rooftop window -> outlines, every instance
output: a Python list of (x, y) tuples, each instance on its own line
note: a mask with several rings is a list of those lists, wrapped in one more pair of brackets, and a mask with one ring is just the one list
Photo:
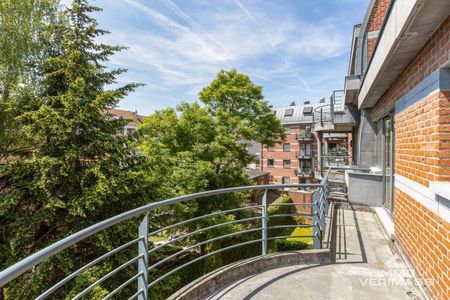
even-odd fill
[(293, 114), (294, 109), (286, 109), (284, 115), (285, 117), (290, 116), (294, 115)]
[(306, 106), (308, 107), (304, 107), (303, 110), (303, 114), (311, 114), (313, 110), (313, 107), (311, 106)]

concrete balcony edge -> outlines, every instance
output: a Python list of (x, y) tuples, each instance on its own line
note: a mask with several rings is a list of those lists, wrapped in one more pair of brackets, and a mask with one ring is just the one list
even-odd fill
[(331, 263), (330, 253), (330, 249), (320, 249), (318, 250), (304, 250), (274, 253), (263, 256), (259, 256), (236, 262), (209, 273), (201, 277), (184, 287), (168, 298), (171, 300), (185, 300), (202, 299), (210, 295), (216, 291), (238, 280), (248, 276), (273, 269), (302, 264), (327, 264)]

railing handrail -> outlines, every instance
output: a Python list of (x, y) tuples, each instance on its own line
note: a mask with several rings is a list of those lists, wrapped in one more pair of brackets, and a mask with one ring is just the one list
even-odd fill
[(123, 221), (125, 221), (161, 207), (185, 201), (234, 192), (240, 192), (252, 190), (266, 190), (292, 188), (321, 188), (325, 186), (328, 172), (320, 184), (277, 184), (257, 185), (219, 189), (191, 194), (177, 197), (145, 205), (128, 211), (112, 217), (81, 230), (50, 245), (45, 248), (38, 251), (0, 272), (0, 287), (1, 287), (31, 269), (36, 265), (42, 262), (48, 258), (58, 253), (82, 240)]

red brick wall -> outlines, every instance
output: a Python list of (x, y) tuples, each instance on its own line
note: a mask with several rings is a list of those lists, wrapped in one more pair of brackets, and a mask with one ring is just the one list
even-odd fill
[[(284, 143), (290, 143), (290, 151), (283, 151), (283, 143), (275, 145), (274, 151), (268, 151), (268, 147), (264, 146), (262, 151), (261, 170), (268, 172), (273, 176), (273, 183), (282, 183), (282, 177), (290, 177), (290, 183), (295, 184), (300, 183), (300, 179), (308, 179), (313, 181), (315, 177), (307, 178), (299, 178), (294, 171), (296, 168), (300, 167), (299, 160), (296, 156), (296, 152), (300, 150), (300, 143), (311, 143), (311, 149), (313, 157), (318, 155), (317, 135), (314, 132), (312, 124), (303, 124), (301, 125), (290, 125), (290, 133), (286, 135), (286, 139)], [(296, 134), (302, 130), (309, 125), (314, 136), (313, 142), (309, 141), (297, 141)], [(283, 168), (283, 162), (286, 158), (291, 161), (290, 168)], [(267, 166), (267, 159), (271, 158), (275, 160), (273, 168)], [(313, 168), (313, 164), (311, 160), (311, 168)]]
[(425, 283), (425, 287), (434, 299), (450, 299), (450, 224), (444, 221), (419, 203), (398, 189), (395, 189), (395, 203), (394, 218), (396, 239), (402, 247), (421, 282)]
[[(369, 33), (379, 31), (381, 27), (383, 22), (389, 6), (390, 0), (378, 0), (374, 3), (367, 25), (367, 32)], [(377, 35), (369, 35), (367, 43), (367, 51), (368, 61), (369, 61), (373, 53), (374, 48), (377, 40)]]
[(375, 37), (371, 38), (370, 37), (367, 41), (367, 52), (368, 62), (371, 59), (376, 42), (377, 38)]
[(380, 29), (385, 17), (387, 10), (389, 6), (390, 0), (376, 0), (374, 4), (371, 14), (369, 18), (367, 28), (368, 32), (376, 31)]
[(395, 116), (395, 173), (410, 179), (423, 185), (428, 186), (430, 181), (450, 181), (450, 92), (435, 92)]
[(417, 55), (403, 71), (396, 80), (376, 104), (373, 108), (371, 114), (372, 120), (377, 121), (389, 113), (394, 107), (394, 103), (420, 82), (437, 69), (448, 60), (448, 53), (450, 50), (450, 16), (448, 16), (431, 37)]
[[(294, 203), (297, 204), (308, 203), (312, 203), (312, 192), (300, 191), (289, 191), (289, 195)], [(312, 211), (312, 205), (295, 205), (295, 211), (293, 212), (302, 213), (311, 213)]]

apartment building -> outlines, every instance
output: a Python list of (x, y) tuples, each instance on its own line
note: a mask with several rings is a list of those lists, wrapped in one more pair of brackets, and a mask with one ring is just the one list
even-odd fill
[[(344, 93), (340, 112), (334, 103), (330, 103), (330, 119), (315, 126), (315, 131), (324, 134), (338, 130), (347, 132), (353, 136), (353, 159), (361, 169), (367, 168), (371, 172), (361, 170), (357, 179), (360, 185), (377, 187), (373, 193), (360, 193), (361, 200), (377, 204), (375, 210), (386, 231), (404, 255), (432, 299), (450, 299), (450, 1), (438, 0), (371, 0), (363, 22), (354, 27), (348, 73), (345, 79)], [(353, 117), (356, 122), (349, 129), (338, 113)], [(356, 178), (354, 172), (348, 172), (349, 182)], [(354, 201), (349, 192), (349, 202)]]
[(298, 183), (314, 183), (318, 181), (315, 177), (313, 162), (315, 157), (319, 152), (317, 138), (313, 125), (313, 115), (314, 109), (324, 104), (323, 100), (319, 103), (312, 104), (306, 100), (303, 105), (297, 105), (293, 102), (290, 106), (273, 108), (273, 112), (282, 123), (286, 132), (286, 138), (284, 142), (273, 147), (262, 146), (260, 170), (265, 171), (270, 173), (270, 182), (273, 183), (293, 184)]

